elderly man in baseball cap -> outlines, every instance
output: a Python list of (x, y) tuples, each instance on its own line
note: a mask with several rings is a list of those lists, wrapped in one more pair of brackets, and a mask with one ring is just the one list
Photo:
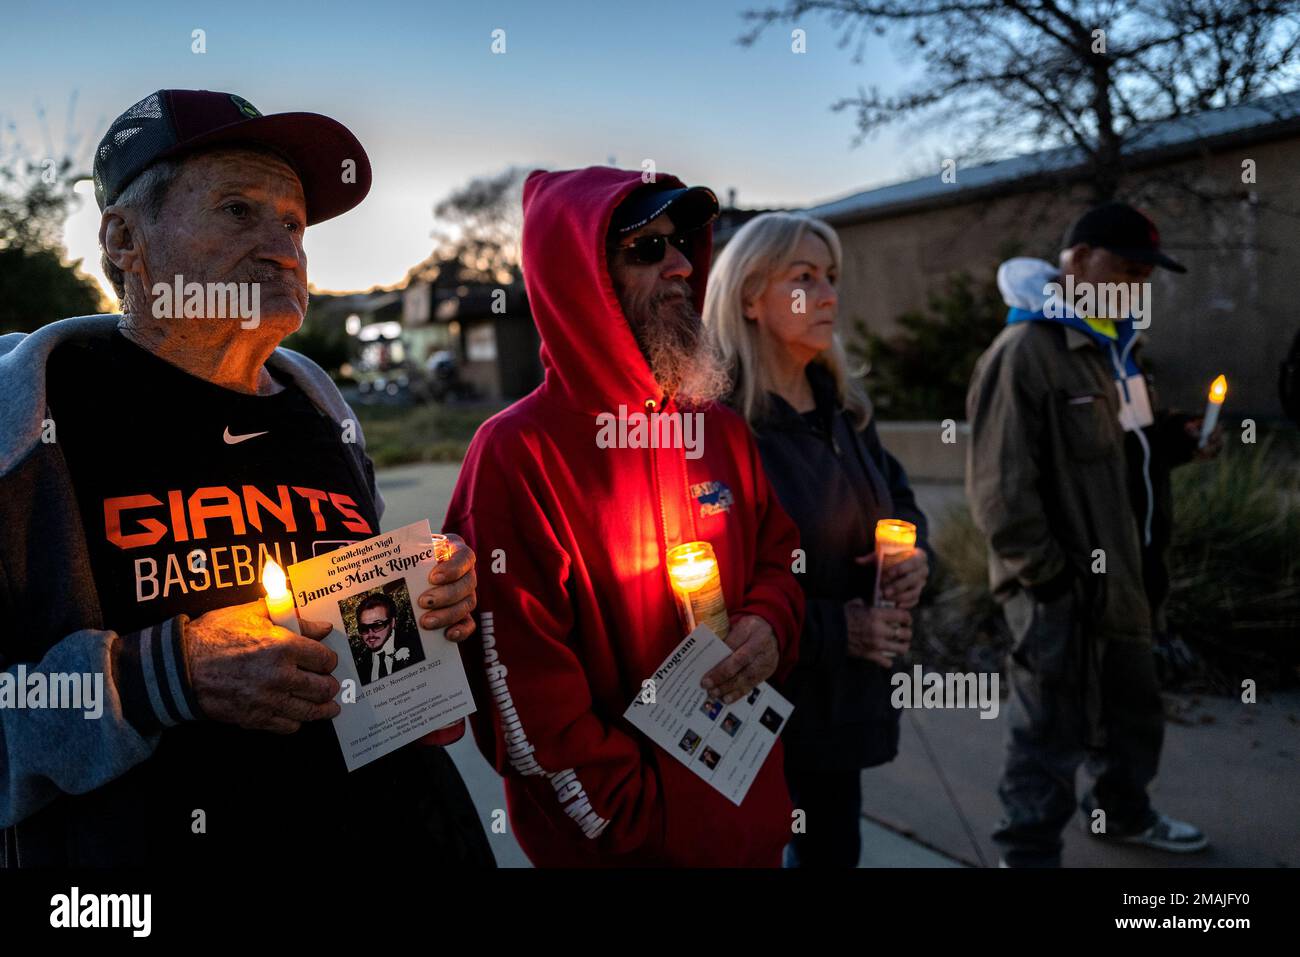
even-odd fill
[(1089, 835), (1101, 840), (1177, 853), (1199, 852), (1209, 841), (1198, 827), (1154, 808), (1149, 790), (1158, 770), (1164, 722), (1157, 666), (1169, 580), (1164, 558), (1174, 520), (1170, 472), (1177, 465), (1218, 454), (1222, 432), (1198, 449), (1201, 419), (1161, 408), (1140, 356), (1141, 331), (1149, 317), (1149, 277), (1156, 266), (1181, 274), (1187, 270), (1163, 251), (1156, 224), (1142, 212), (1122, 202), (1110, 202), (1084, 212), (1065, 233), (1057, 264), (1019, 256), (1002, 264), (996, 280), (1009, 308), (1006, 327), (976, 362), (966, 401), (971, 429), (966, 484), (972, 517), (989, 542), (990, 582), (1014, 640), (1006, 671), (1011, 679), (1005, 766), (998, 790), (1005, 816), (994, 835), (1006, 867), (1056, 867), (1062, 862), (1062, 832), (1076, 811), (1075, 776), (1084, 761), (1093, 783), (1079, 803)]
[[(262, 114), (242, 96), (210, 91), (160, 90), (115, 119), (94, 155), (104, 266), (122, 304), (122, 314), (70, 318), (0, 343), (0, 616), (0, 665), (11, 679), (49, 688), (74, 676), (83, 693), (77, 707), (0, 708), (0, 821), (9, 865), (240, 864), (329, 861), (363, 836), (371, 853), (438, 866), (492, 864), (492, 855), (462, 781), (443, 748), (423, 740), (347, 774), (330, 720), (337, 712), (336, 655), (320, 642), (330, 627), (303, 621), (301, 636), (272, 624), (262, 600), (261, 569), (270, 557), (283, 566), (379, 533), (383, 504), (354, 416), (326, 374), (309, 360), (278, 345), (302, 324), (308, 298), (304, 230), (360, 204), (371, 184), (370, 166), (361, 144), (340, 122), (313, 113)], [(427, 628), (445, 626), (452, 641), (469, 637), (476, 594), (472, 552), (454, 536), (455, 552), (414, 600)], [(355, 812), (378, 805), (392, 809), (380, 823)]]

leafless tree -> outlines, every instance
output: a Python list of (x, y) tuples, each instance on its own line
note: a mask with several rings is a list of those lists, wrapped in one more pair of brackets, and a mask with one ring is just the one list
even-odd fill
[(528, 168), (512, 166), (498, 173), (474, 178), (439, 201), (434, 207), (436, 248), (430, 258), (413, 269), (409, 278), (450, 284), (479, 283), (509, 285), (521, 279), (519, 246), (522, 230), (521, 192)]
[(872, 37), (888, 37), (924, 65), (920, 82), (899, 92), (864, 88), (834, 104), (834, 109), (855, 111), (861, 136), (901, 121), (941, 122), (963, 136), (956, 152), (965, 160), (1069, 146), (1082, 155), (1094, 200), (1114, 197), (1125, 165), (1126, 149), (1156, 122), (1185, 118), (1210, 109), (1256, 100), (1294, 85), (1300, 41), (1300, 2), (1289, 0), (909, 0), (888, 3), (865, 0), (790, 0), (785, 5), (749, 10), (742, 15), (749, 25), (738, 41), (748, 46), (776, 24), (798, 24), (810, 17), (827, 18), (859, 63)]

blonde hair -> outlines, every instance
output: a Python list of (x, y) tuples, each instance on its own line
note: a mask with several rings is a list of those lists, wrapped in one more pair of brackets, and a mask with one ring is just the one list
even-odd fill
[[(774, 212), (759, 215), (744, 225), (727, 244), (711, 268), (703, 312), (704, 325), (733, 379), (733, 403), (752, 428), (769, 412), (769, 392), (774, 391), (761, 351), (763, 347), (758, 324), (744, 317), (744, 302), (761, 294), (775, 273), (787, 264), (805, 235), (811, 232), (827, 244), (837, 276), (842, 262), (842, 246), (833, 228), (823, 221), (800, 213)], [(865, 392), (849, 371), (847, 358), (838, 333), (834, 335), (832, 345), (813, 359), (832, 375), (839, 404), (850, 412), (858, 429), (867, 427), (872, 410)]]

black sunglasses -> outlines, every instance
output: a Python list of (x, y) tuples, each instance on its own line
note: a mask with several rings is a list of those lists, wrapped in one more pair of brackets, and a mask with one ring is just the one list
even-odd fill
[(690, 260), (699, 229), (689, 231), (664, 234), (641, 236), (628, 243), (613, 245), (613, 249), (626, 251), (628, 260), (636, 265), (649, 265), (661, 262), (665, 257), (669, 242)]
[(390, 616), (377, 621), (369, 623), (358, 622), (358, 632), (363, 634), (385, 630), (394, 619)]

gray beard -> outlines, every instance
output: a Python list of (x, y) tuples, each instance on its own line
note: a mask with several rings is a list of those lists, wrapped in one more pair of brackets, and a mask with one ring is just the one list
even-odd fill
[(679, 405), (700, 406), (724, 398), (731, 390), (730, 378), (718, 353), (704, 333), (702, 321), (691, 300), (689, 286), (684, 281), (680, 284), (688, 293), (684, 300), (662, 295), (655, 295), (626, 303), (624, 307), (636, 341), (656, 381), (666, 394), (674, 397)]

